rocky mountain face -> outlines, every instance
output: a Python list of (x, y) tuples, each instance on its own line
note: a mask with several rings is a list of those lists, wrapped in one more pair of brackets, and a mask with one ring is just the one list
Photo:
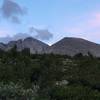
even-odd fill
[(24, 49), (25, 48), (29, 48), (31, 53), (33, 54), (36, 53), (40, 54), (47, 53), (47, 54), (50, 53), (56, 54), (67, 55), (65, 54), (72, 56), (76, 55), (74, 54), (82, 53), (84, 55), (88, 55), (88, 51), (89, 52), (95, 56), (98, 57), (100, 57), (100, 45), (86, 40), (79, 38), (65, 38), (59, 41), (51, 46), (49, 46), (46, 44), (42, 42), (31, 37), (28, 37), (28, 38), (21, 40), (21, 39), (17, 41), (11, 41), (7, 44), (0, 43), (0, 49), (7, 51), (9, 50), (16, 45), (17, 46), (17, 50), (20, 51)]
[(11, 41), (7, 44), (0, 43), (0, 49), (5, 50), (3, 51), (8, 51), (9, 50), (16, 45), (17, 46), (17, 50), (20, 51), (26, 48), (29, 48), (31, 53), (33, 54), (36, 53), (41, 54), (45, 53), (46, 50), (49, 46), (46, 44), (42, 42), (31, 37), (28, 37), (28, 38), (21, 40), (21, 39), (17, 41)]

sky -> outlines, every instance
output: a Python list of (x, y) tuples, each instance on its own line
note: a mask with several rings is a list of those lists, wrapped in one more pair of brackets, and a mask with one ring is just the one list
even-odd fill
[(56, 42), (65, 37), (76, 37), (86, 39), (100, 44), (100, 0), (0, 0), (0, 41), (3, 42), (7, 42), (11, 40), (15, 40), (20, 38), (24, 38), (30, 36), (31, 36), (40, 40), (51, 45), (52, 44)]

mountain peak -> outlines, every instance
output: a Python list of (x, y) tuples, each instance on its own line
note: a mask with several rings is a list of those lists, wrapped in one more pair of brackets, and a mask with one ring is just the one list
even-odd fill
[(89, 41), (84, 39), (71, 37), (66, 37), (62, 39), (56, 43), (51, 46), (51, 48), (50, 52), (54, 53), (55, 54), (60, 54), (67, 55), (65, 54), (73, 56), (76, 54), (81, 53), (84, 55), (88, 55), (88, 52), (90, 52), (95, 56), (100, 56), (100, 45)]
[(31, 53), (33, 54), (36, 53), (40, 54), (47, 53), (47, 54), (50, 53), (65, 55), (68, 55), (73, 56), (78, 53), (82, 53), (84, 55), (88, 55), (88, 52), (90, 52), (95, 56), (100, 57), (100, 45), (89, 41), (84, 39), (79, 38), (67, 37), (64, 38), (51, 46), (48, 46), (48, 45), (44, 43), (39, 40), (36, 39), (32, 37), (26, 37), (28, 38), (18, 40), (16, 41), (11, 41), (7, 44), (0, 43), (0, 49), (7, 51), (7, 50), (11, 49), (15, 45), (17, 46), (17, 50), (20, 51), (26, 48), (29, 48)]

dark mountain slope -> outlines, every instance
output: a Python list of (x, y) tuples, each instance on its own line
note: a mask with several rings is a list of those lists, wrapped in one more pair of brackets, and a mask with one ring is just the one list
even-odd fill
[(88, 53), (89, 52), (93, 54), (95, 56), (100, 56), (100, 45), (86, 40), (79, 38), (65, 38), (56, 43), (51, 46), (49, 52), (51, 52), (55, 54), (67, 54), (72, 56), (78, 53), (83, 53), (81, 54), (87, 55)]

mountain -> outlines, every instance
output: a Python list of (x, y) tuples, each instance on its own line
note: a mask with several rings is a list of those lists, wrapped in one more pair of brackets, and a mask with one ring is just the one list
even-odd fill
[(27, 37), (29, 38), (26, 38), (22, 40), (22, 39), (15, 41), (11, 41), (7, 44), (0, 43), (0, 49), (7, 51), (9, 50), (16, 45), (17, 46), (17, 50), (20, 51), (24, 49), (25, 48), (29, 48), (31, 53), (33, 54), (36, 53), (40, 54), (47, 53), (47, 54), (51, 53), (56, 54), (67, 55), (74, 56), (75, 54), (82, 53), (84, 55), (88, 55), (88, 51), (89, 52), (95, 56), (98, 57), (100, 57), (100, 45), (89, 41), (84, 39), (78, 38), (64, 38), (51, 46), (49, 46), (46, 44), (38, 40), (31, 37)]
[(8, 51), (9, 50), (16, 45), (17, 46), (17, 50), (20, 51), (26, 48), (29, 48), (31, 53), (33, 54), (36, 53), (40, 54), (45, 53), (46, 50), (49, 46), (46, 44), (38, 40), (31, 37), (29, 37), (27, 38), (22, 40), (22, 39), (15, 41), (11, 41), (7, 44), (0, 43), (0, 49), (5, 50), (3, 51)]
[(51, 52), (55, 54), (65, 54), (73, 56), (76, 54), (81, 53), (84, 55), (88, 55), (88, 51), (89, 52), (95, 56), (99, 57), (98, 56), (100, 57), (100, 45), (89, 41), (84, 39), (78, 38), (72, 38), (68, 37), (70, 38), (66, 37), (68, 38), (64, 38), (51, 46), (49, 52)]

